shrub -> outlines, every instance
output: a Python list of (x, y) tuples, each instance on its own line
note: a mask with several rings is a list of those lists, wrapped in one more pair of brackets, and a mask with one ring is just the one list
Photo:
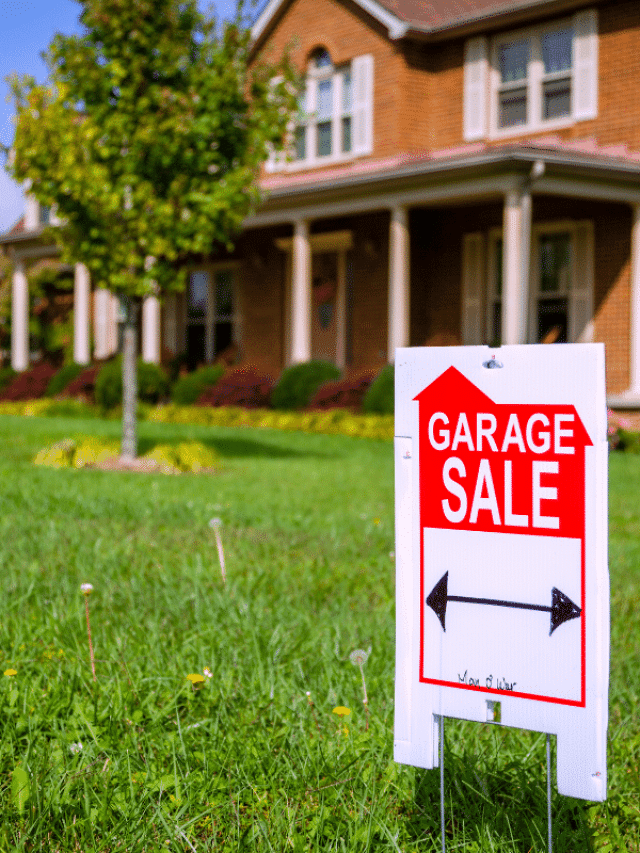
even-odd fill
[(387, 365), (380, 372), (371, 385), (364, 397), (363, 402), (363, 412), (373, 414), (394, 414), (394, 365)]
[[(117, 358), (105, 364), (101, 369), (95, 381), (95, 400), (105, 410), (113, 408), (122, 403), (122, 359), (120, 355)], [(157, 364), (144, 362), (138, 358), (137, 367), (138, 399), (143, 402), (155, 404), (168, 393), (168, 379), (163, 369)]]
[(252, 368), (238, 368), (221, 377), (216, 384), (204, 390), (196, 402), (198, 406), (235, 406), (245, 408), (260, 408), (268, 406), (273, 384), (271, 377), (259, 374)]
[(154, 404), (167, 397), (169, 392), (169, 383), (167, 375), (160, 365), (139, 360), (138, 363), (138, 395), (140, 400), (147, 403)]
[(306, 408), (314, 394), (323, 383), (340, 378), (340, 370), (334, 364), (324, 361), (311, 361), (287, 367), (283, 372), (271, 394), (271, 403), (274, 408), (286, 410), (296, 410)]
[(121, 402), (122, 398), (122, 366), (120, 357), (104, 364), (96, 377), (94, 391), (96, 402), (105, 410), (113, 408)]
[(83, 468), (91, 466), (119, 455), (119, 443), (111, 440), (85, 436), (74, 439), (69, 438), (61, 440), (53, 445), (38, 452), (34, 460), (34, 464), (44, 466), (58, 468), (68, 467)]
[(320, 386), (311, 399), (309, 406), (310, 410), (324, 410), (336, 408), (343, 408), (361, 411), (363, 398), (372, 383), (372, 376), (364, 375), (358, 378), (328, 382)]
[(51, 379), (46, 389), (45, 395), (48, 397), (54, 397), (59, 395), (64, 391), (71, 381), (75, 379), (84, 370), (84, 366), (76, 363), (71, 363), (63, 366)]
[(219, 469), (221, 465), (219, 457), (217, 453), (200, 442), (194, 441), (182, 442), (175, 446), (166, 444), (157, 445), (142, 457), (156, 463), (168, 473), (174, 471), (194, 473)]
[(73, 457), (76, 447), (76, 442), (72, 439), (64, 439), (48, 447), (43, 449), (38, 452), (33, 461), (37, 465), (58, 468), (69, 467), (72, 463)]
[(71, 465), (75, 468), (82, 468), (89, 467), (119, 456), (120, 452), (120, 444), (116, 441), (91, 437), (78, 439)]
[(44, 396), (46, 389), (56, 370), (50, 363), (42, 361), (37, 364), (31, 369), (17, 374), (5, 387), (0, 393), (0, 399), (13, 401), (38, 399)]
[(0, 392), (10, 383), (17, 374), (12, 367), (8, 366), (0, 369)]
[(64, 390), (64, 397), (76, 398), (80, 397), (86, 400), (90, 401), (94, 400), (96, 378), (101, 369), (101, 365), (95, 365), (90, 367), (86, 367), (68, 384)]
[(173, 402), (179, 405), (190, 405), (196, 402), (209, 386), (215, 385), (224, 372), (224, 367), (220, 365), (211, 365), (200, 368), (193, 372), (178, 378), (171, 389), (171, 398)]

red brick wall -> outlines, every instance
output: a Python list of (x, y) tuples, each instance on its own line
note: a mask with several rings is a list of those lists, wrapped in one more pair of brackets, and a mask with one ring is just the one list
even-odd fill
[(300, 72), (304, 73), (314, 49), (322, 46), (328, 50), (335, 65), (345, 64), (360, 55), (372, 54), (374, 58), (374, 110), (373, 123), (374, 145), (373, 157), (385, 157), (403, 149), (404, 143), (398, 118), (404, 114), (404, 64), (398, 43), (389, 40), (385, 29), (353, 3), (343, 0), (292, 0), (274, 23), (258, 54), (257, 60), (273, 61), (288, 48), (293, 62)]
[[(620, 0), (606, 4), (598, 4), (599, 37), (599, 70), (598, 115), (595, 120), (575, 122), (572, 126), (552, 132), (567, 140), (593, 137), (601, 144), (627, 144), (631, 150), (640, 150), (640, 4), (636, 0)], [(418, 150), (430, 147), (437, 149), (460, 145), (464, 142), (462, 112), (464, 40), (457, 39), (450, 42), (408, 49), (406, 55), (410, 70), (410, 86), (413, 97), (413, 112), (426, 114), (421, 122), (410, 124), (417, 134), (411, 137), (411, 148)], [(514, 133), (513, 139), (536, 136), (527, 130)], [(425, 129), (426, 115), (431, 119), (429, 129)], [(539, 18), (540, 24), (554, 18)], [(502, 137), (495, 145), (509, 140)], [(422, 79), (426, 77), (429, 81), (423, 86)], [(548, 131), (543, 130), (537, 135), (546, 135)], [(490, 36), (501, 34), (496, 29)], [(428, 105), (425, 99), (428, 92)]]

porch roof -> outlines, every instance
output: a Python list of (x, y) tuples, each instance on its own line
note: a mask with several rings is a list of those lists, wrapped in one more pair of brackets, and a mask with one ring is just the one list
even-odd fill
[(463, 181), (492, 176), (526, 180), (541, 178), (540, 166), (531, 174), (534, 163), (544, 164), (545, 180), (532, 180), (532, 192), (554, 194), (549, 179), (581, 181), (589, 185), (607, 187), (608, 196), (614, 197), (618, 193), (620, 201), (640, 202), (640, 152), (631, 151), (625, 146), (605, 146), (592, 139), (564, 141), (556, 135), (529, 139), (501, 145), (493, 145), (481, 142), (433, 151), (407, 152), (388, 158), (339, 164), (311, 171), (288, 171), (262, 177), (260, 184), (266, 196), (261, 211), (280, 209), (284, 206), (294, 207), (341, 194), (353, 197), (359, 193), (384, 193), (405, 190), (417, 185)]

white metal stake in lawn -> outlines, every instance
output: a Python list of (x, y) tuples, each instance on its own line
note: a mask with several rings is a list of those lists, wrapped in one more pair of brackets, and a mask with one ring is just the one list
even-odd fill
[(428, 769), (439, 765), (439, 717), (447, 716), (557, 734), (557, 784), (561, 794), (598, 801), (606, 799), (606, 745), (609, 657), (609, 595), (607, 557), (607, 443), (603, 345), (595, 344), (538, 346), (418, 348), (396, 350), (396, 510), (397, 628), (395, 760)]

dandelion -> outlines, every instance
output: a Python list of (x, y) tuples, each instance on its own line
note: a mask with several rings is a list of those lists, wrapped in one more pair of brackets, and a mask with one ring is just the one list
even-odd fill
[(85, 600), (85, 608), (88, 638), (90, 655), (90, 659), (93, 677), (93, 681), (97, 682), (95, 666), (94, 654), (91, 631), (89, 609), (89, 597), (93, 590), (92, 584), (88, 583), (83, 583), (80, 588)]
[(355, 650), (348, 656), (352, 664), (359, 667), (361, 674), (364, 694), (363, 703), (365, 707), (366, 717), (366, 729), (368, 729), (369, 721), (368, 700), (365, 677), (363, 668), (371, 652), (371, 646), (367, 651), (360, 649)]
[(337, 716), (342, 717), (347, 716), (351, 714), (351, 710), (344, 706), (338, 706), (333, 709), (332, 713), (336, 714)]
[(12, 668), (10, 668), (4, 671), (4, 675), (7, 677), (12, 677), (16, 675), (18, 671)]
[(224, 553), (221, 539), (220, 530), (222, 523), (221, 518), (212, 518), (209, 523), (209, 527), (213, 530), (215, 535), (219, 559), (223, 582), (226, 586), (226, 573)]
[(320, 727), (318, 719), (316, 714), (314, 705), (313, 701), (311, 697), (311, 692), (306, 690), (306, 694), (308, 704), (312, 714), (315, 722), (316, 727), (320, 732)]
[(190, 681), (194, 690), (198, 689), (202, 686), (205, 681), (205, 677), (199, 673), (187, 674), (186, 679)]

